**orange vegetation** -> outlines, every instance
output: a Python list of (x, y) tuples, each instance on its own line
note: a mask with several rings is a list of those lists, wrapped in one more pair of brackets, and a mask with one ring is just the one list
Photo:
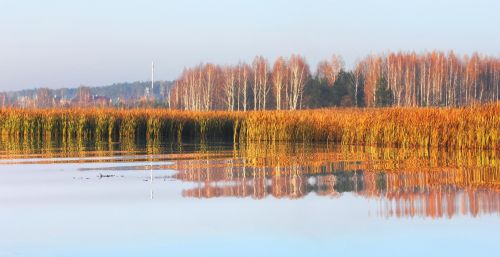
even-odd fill
[(3, 139), (13, 142), (19, 141), (96, 142), (162, 142), (187, 140), (249, 142), (317, 142), (336, 143), (346, 145), (370, 145), (400, 147), (442, 147), (458, 149), (472, 148), (481, 149), (495, 149), (499, 148), (500, 103), (487, 105), (459, 108), (431, 108), (331, 109), (288, 111), (271, 111), (241, 112), (213, 111), (201, 112), (160, 109), (48, 109), (44, 110), (28, 109), (0, 109), (0, 133)]

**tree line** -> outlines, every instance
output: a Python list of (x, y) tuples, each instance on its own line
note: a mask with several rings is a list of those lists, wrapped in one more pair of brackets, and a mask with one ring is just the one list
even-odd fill
[(235, 65), (218, 65), (211, 63), (202, 64), (185, 69), (172, 88), (168, 101), (171, 108), (187, 110), (219, 110), (240, 111), (273, 109), (278, 110), (291, 110), (339, 106), (345, 107), (418, 106), (459, 106), (498, 101), (500, 86), (500, 59), (475, 53), (461, 57), (452, 52), (446, 53), (437, 51), (427, 53), (403, 52), (371, 55), (357, 62), (351, 70), (346, 70), (342, 56), (335, 55), (317, 65), (316, 71), (312, 72), (305, 58), (299, 55), (293, 55), (288, 58), (278, 57), (272, 64), (264, 57), (258, 56), (250, 63), (241, 62)]
[(0, 108), (16, 107), (21, 108), (49, 108), (72, 107), (128, 107), (130, 108), (150, 106), (153, 98), (156, 106), (168, 107), (168, 101), (170, 92), (173, 82), (160, 80), (154, 82), (154, 88), (151, 90), (151, 81), (142, 81), (119, 83), (111, 85), (96, 87), (80, 86), (77, 88), (68, 88), (52, 89), (46, 87), (7, 92), (0, 92)]

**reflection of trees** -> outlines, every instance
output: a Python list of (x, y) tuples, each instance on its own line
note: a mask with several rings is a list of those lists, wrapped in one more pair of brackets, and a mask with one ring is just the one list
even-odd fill
[(296, 148), (272, 149), (261, 149), (255, 148), (234, 150), (234, 158), (197, 158), (177, 162), (173, 168), (180, 171), (173, 177), (180, 180), (198, 183), (195, 187), (183, 191), (183, 196), (201, 198), (226, 197), (249, 197), (260, 199), (268, 197), (298, 199), (312, 193), (321, 196), (337, 197), (346, 192), (377, 200), (379, 208), (378, 215), (385, 216), (410, 217), (423, 216), (436, 218), (441, 217), (452, 217), (457, 214), (476, 216), (487, 213), (491, 214), (500, 213), (500, 169), (496, 163), (496, 153), (454, 153), (438, 152), (430, 153), (416, 151), (412, 153), (399, 150), (355, 149)]
[[(383, 216), (412, 217), (416, 216), (441, 217), (446, 216), (450, 218), (459, 213), (474, 216), (486, 213), (492, 214), (500, 212), (500, 191), (497, 185), (489, 182), (495, 179), (498, 184), (499, 168), (482, 168), (470, 170), (443, 170), (439, 172), (416, 172), (380, 173), (366, 172), (364, 176), (365, 190), (356, 193), (363, 196), (380, 199), (380, 210), (379, 215)], [(474, 177), (473, 173), (480, 177)]]
[[(99, 162), (144, 161), (152, 162), (165, 161), (172, 161), (176, 164), (155, 168), (162, 169), (173, 169), (180, 171), (173, 177), (179, 180), (197, 184), (194, 188), (184, 190), (182, 194), (187, 197), (205, 198), (224, 197), (250, 197), (256, 199), (262, 199), (267, 197), (295, 199), (302, 198), (312, 193), (319, 196), (338, 197), (345, 193), (377, 200), (378, 215), (386, 217), (452, 217), (458, 214), (476, 216), (483, 214), (500, 214), (500, 171), (498, 150), (484, 151), (458, 151), (450, 152), (433, 149), (399, 149), (368, 147), (335, 147), (324, 145), (291, 144), (273, 145), (252, 144), (232, 146), (222, 145), (146, 145), (142, 147), (132, 144), (116, 144), (99, 143), (90, 148), (79, 143), (63, 142), (53, 148), (28, 142), (16, 144), (0, 140), (0, 159), (25, 158), (43, 158), (38, 163), (68, 162), (63, 159), (46, 159), (60, 157), (101, 157), (97, 158), (70, 160), (70, 162)], [(135, 160), (125, 159), (101, 158), (109, 156), (136, 156)]]

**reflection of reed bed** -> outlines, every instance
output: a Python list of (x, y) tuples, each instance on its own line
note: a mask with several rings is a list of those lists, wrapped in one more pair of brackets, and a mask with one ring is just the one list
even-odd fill
[[(412, 217), (416, 216), (435, 217), (451, 217), (460, 213), (467, 215), (496, 214), (500, 213), (500, 170), (498, 150), (463, 149), (451, 151), (434, 148), (387, 148), (364, 146), (343, 146), (327, 144), (310, 144), (306, 143), (294, 144), (266, 144), (247, 142), (232, 146), (203, 144), (194, 146), (172, 144), (168, 145), (156, 144), (148, 144), (141, 148), (134, 148), (128, 145), (103, 143), (92, 151), (80, 146), (53, 149), (43, 148), (34, 151), (29, 143), (23, 151), (16, 153), (23, 158), (72, 157), (137, 156), (134, 161), (151, 162), (154, 169), (171, 169), (179, 171), (172, 178), (197, 184), (194, 188), (184, 190), (183, 195), (187, 197), (250, 197), (260, 200), (267, 197), (297, 199), (312, 194), (328, 197), (339, 197), (344, 193), (350, 193), (371, 199), (378, 199), (380, 216)], [(117, 162), (111, 158), (97, 158), (93, 160), (59, 160), (56, 162)], [(14, 158), (15, 148), (10, 151), (4, 149), (0, 158)], [(156, 167), (154, 163), (163, 161), (171, 161), (174, 163)], [(54, 163), (53, 159), (46, 163)]]
[[(153, 155), (158, 154), (169, 154), (174, 159), (185, 160), (184, 155), (190, 160), (201, 160), (200, 167), (214, 164), (217, 157), (232, 162), (239, 161), (246, 167), (271, 168), (283, 173), (278, 167), (307, 167), (311, 169), (307, 172), (331, 172), (339, 169), (356, 171), (354, 170), (397, 172), (401, 170), (419, 172), (438, 172), (444, 169), (471, 169), (479, 167), (491, 167), (493, 171), (499, 168), (499, 150), (477, 150), (467, 149), (450, 151), (433, 148), (428, 149), (424, 148), (411, 149), (405, 148), (391, 148), (356, 146), (345, 146), (321, 144), (310, 144), (306, 143), (294, 144), (285, 143), (275, 144), (248, 143), (232, 145), (225, 145), (197, 144), (193, 145), (171, 144), (157, 144), (137, 145), (100, 143), (92, 147), (88, 147), (75, 144), (61, 145), (53, 147), (37, 147), (33, 148), (31, 144), (25, 142), (24, 144), (2, 144), (8, 148), (0, 148), (0, 159), (44, 157), (44, 158), (65, 157), (80, 157), (130, 155), (143, 154)], [(179, 166), (179, 170), (185, 168)], [(182, 165), (180, 161), (177, 165)]]
[(451, 168), (456, 169), (460, 168), (491, 167), (498, 167), (499, 157), (497, 150), (458, 150), (452, 151), (421, 148), (417, 149), (352, 146), (336, 146), (305, 144), (281, 144), (269, 145), (254, 143), (240, 145), (236, 151), (236, 156), (244, 158), (247, 165), (259, 167), (288, 167), (295, 166), (318, 167), (331, 171), (338, 167), (349, 170), (370, 170), (375, 171), (382, 170), (387, 172), (403, 170), (410, 171), (439, 171), (444, 168)]
[(97, 142), (93, 144), (81, 144), (77, 141), (73, 140), (71, 141), (48, 144), (28, 142), (24, 141), (20, 142), (14, 142), (3, 139), (0, 142), (0, 159), (7, 159), (27, 157), (41, 157), (45, 158), (62, 157), (75, 157), (124, 155), (145, 154), (162, 154), (169, 153), (182, 154), (184, 153), (189, 154), (196, 153), (196, 157), (205, 154), (211, 156), (227, 149), (232, 149), (233, 144), (213, 144), (209, 145), (205, 144), (180, 144), (176, 142), (172, 142), (165, 144), (156, 143), (141, 144), (137, 144), (133, 142), (119, 143), (101, 142)]
[[(43, 153), (37, 154), (24, 154), (20, 153), (4, 155), (0, 153), (0, 165), (25, 164), (54, 164), (77, 163), (109, 163), (132, 162), (148, 162), (155, 167), (153, 169), (162, 169), (166, 168), (170, 169), (180, 167), (173, 164), (158, 165), (157, 162), (173, 162), (174, 161), (182, 163), (189, 160), (198, 159), (202, 156), (207, 159), (214, 160), (222, 158), (229, 158), (232, 156), (223, 152), (208, 152), (203, 154), (197, 153), (166, 153), (156, 154), (142, 150), (137, 150), (135, 151), (83, 151), (78, 153), (58, 152), (60, 151), (51, 152), (47, 154)], [(101, 168), (95, 168), (94, 170), (106, 170)]]
[(234, 157), (226, 160), (219, 158), (213, 163), (208, 158), (197, 158), (176, 163), (172, 168), (179, 171), (174, 175), (175, 179), (196, 183), (194, 188), (183, 190), (183, 195), (187, 197), (205, 198), (220, 197), (250, 197), (256, 199), (263, 199), (268, 197), (298, 199), (313, 193), (319, 196), (338, 197), (347, 192), (372, 199), (378, 199), (379, 208), (378, 215), (402, 217), (452, 217), (459, 214), (475, 216), (500, 213), (500, 170), (496, 151), (442, 151), (426, 149), (415, 151), (394, 148), (317, 146), (305, 144), (279, 145), (245, 144), (234, 150)]
[(47, 110), (6, 109), (0, 110), (0, 127), (2, 138), (14, 141), (38, 142), (43, 141), (67, 142), (75, 140), (83, 144), (87, 142), (161, 142), (189, 140), (195, 138), (201, 141), (214, 140), (230, 140), (236, 142), (315, 142), (338, 143), (345, 145), (368, 145), (402, 147), (444, 147), (456, 149), (499, 149), (500, 103), (488, 105), (464, 108), (398, 108), (376, 109), (334, 109), (291, 111), (231, 112), (218, 111), (206, 112), (179, 111), (159, 109), (137, 109), (129, 110), (107, 109), (77, 109)]
[(126, 146), (115, 144), (101, 143), (97, 143), (91, 146), (80, 144), (75, 141), (69, 142), (62, 144), (44, 144), (40, 143), (34, 144), (33, 142), (25, 141), (17, 143), (18, 142), (12, 142), (4, 139), (0, 141), (0, 159), (10, 159), (33, 158), (44, 158), (48, 159), (53, 158), (82, 157), (102, 157), (126, 155), (132, 155), (145, 152), (144, 150), (136, 148), (127, 148)]

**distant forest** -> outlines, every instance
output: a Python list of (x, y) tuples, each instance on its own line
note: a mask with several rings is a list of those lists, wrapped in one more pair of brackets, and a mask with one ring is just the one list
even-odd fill
[(379, 55), (371, 55), (359, 61), (352, 70), (346, 70), (342, 58), (336, 55), (318, 64), (316, 71), (312, 73), (304, 57), (295, 54), (288, 58), (279, 57), (271, 65), (265, 57), (257, 56), (251, 64), (241, 63), (230, 66), (222, 66), (209, 63), (186, 69), (172, 88), (170, 104), (172, 108), (191, 110), (263, 110), (268, 109), (285, 110), (293, 110), (306, 108), (337, 107), (429, 106), (459, 106), (498, 101), (500, 86), (500, 59), (476, 54), (461, 57), (451, 52), (447, 53), (435, 51), (427, 53), (402, 52)]
[(313, 73), (304, 57), (295, 54), (287, 58), (279, 57), (272, 63), (262, 56), (256, 56), (252, 63), (240, 63), (233, 65), (219, 65), (211, 63), (200, 64), (194, 67), (186, 68), (176, 81), (156, 81), (152, 89), (151, 82), (122, 83), (101, 87), (86, 87), (58, 89), (39, 88), (39, 89), (0, 93), (0, 107), (16, 106), (22, 107), (91, 106), (125, 106), (129, 107), (158, 106), (186, 110), (293, 110), (311, 108), (338, 107), (431, 106), (461, 106), (498, 101), (500, 88), (500, 58), (477, 54), (459, 56), (452, 52), (433, 51), (425, 53), (403, 52), (371, 55), (357, 62), (351, 70), (346, 69), (342, 57), (335, 55), (319, 63)]
[(151, 81), (148, 82), (116, 83), (112, 85), (97, 87), (93, 87), (81, 86), (77, 88), (65, 88), (57, 89), (41, 88), (0, 93), (0, 107), (14, 106), (15, 107), (37, 107), (42, 108), (63, 106), (62, 107), (78, 106), (80, 107), (101, 106), (127, 106), (131, 107), (144, 105), (144, 102), (148, 102), (148, 98), (167, 99), (173, 83), (169, 81), (155, 81), (153, 90), (151, 90)]

